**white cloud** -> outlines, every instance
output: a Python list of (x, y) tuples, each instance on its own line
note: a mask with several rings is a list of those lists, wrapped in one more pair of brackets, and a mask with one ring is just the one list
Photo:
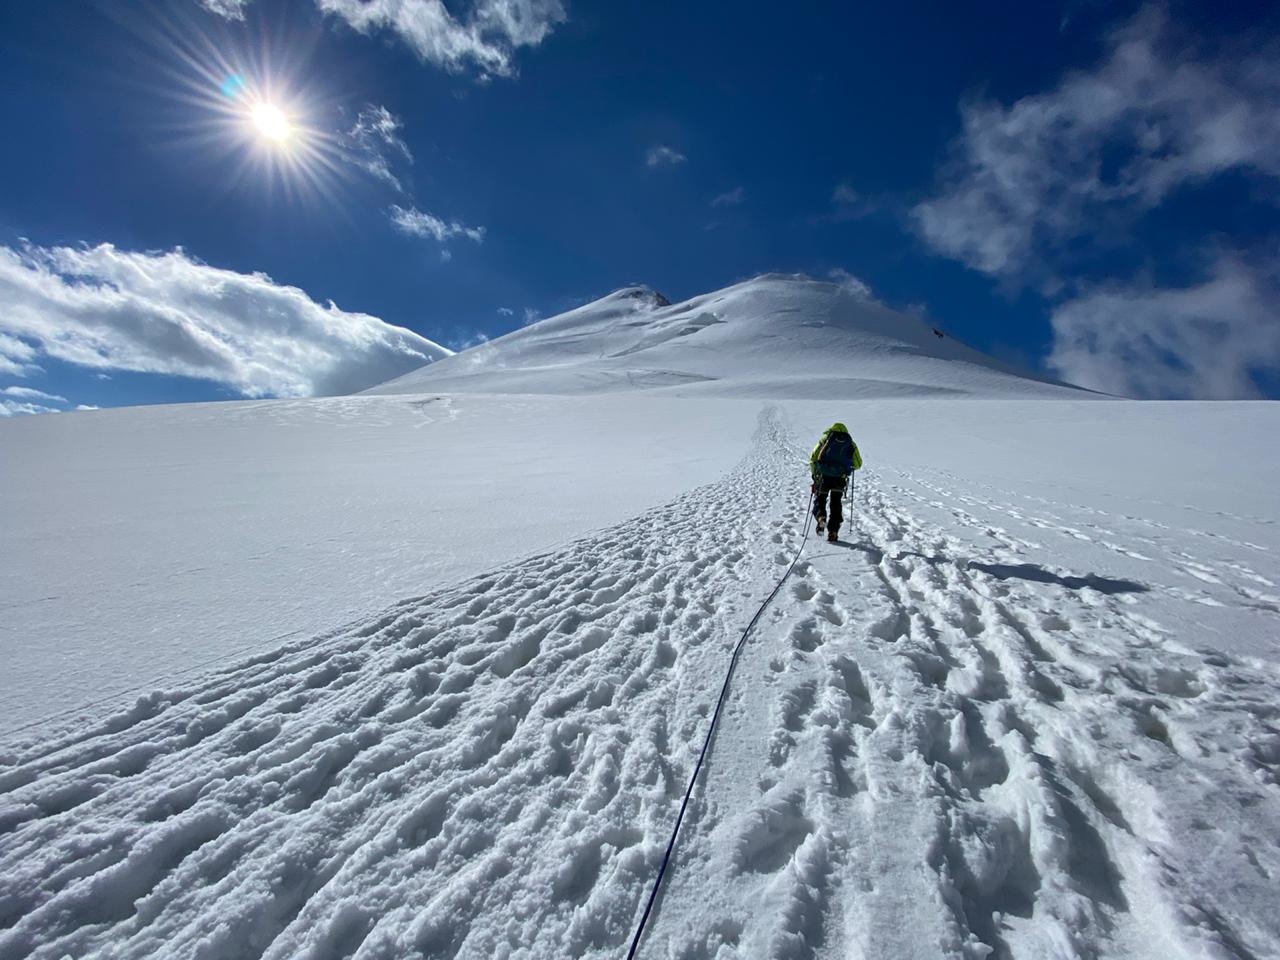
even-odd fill
[(0, 417), (9, 417), (25, 415), (33, 415), (47, 413), (57, 413), (62, 412), (57, 408), (39, 404), (0, 397)]
[(383, 29), (392, 31), (421, 59), (455, 73), (474, 67), (483, 76), (509, 76), (514, 72), (513, 55), (519, 47), (539, 45), (566, 16), (561, 0), (480, 0), (473, 4), (465, 22), (456, 19), (441, 0), (314, 0), (320, 10), (343, 20), (357, 31), (367, 34)]
[(729, 191), (713, 198), (709, 204), (713, 207), (719, 207), (740, 205), (744, 200), (745, 191), (741, 185)]
[(485, 228), (467, 226), (457, 221), (445, 221), (435, 216), (412, 207), (407, 209), (393, 204), (389, 212), (392, 223), (399, 230), (407, 235), (422, 238), (432, 238), (441, 243), (454, 237), (462, 236), (481, 244), (485, 235)]
[(453, 339), (453, 344), (454, 348), (461, 351), (486, 344), (492, 339), (482, 331), (474, 330), (466, 334), (461, 333)]
[(0, 325), (0, 375), (23, 376), (34, 372), (38, 372), (41, 368), (33, 362), (36, 356), (35, 348), (23, 341), (5, 334)]
[[(513, 75), (513, 58), (517, 48), (538, 46), (567, 16), (562, 0), (476, 0), (464, 22), (454, 17), (441, 0), (313, 0), (322, 12), (338, 18), (363, 35), (387, 29), (400, 38), (420, 59), (455, 73), (474, 67), (482, 77)], [(228, 19), (243, 20), (251, 0), (199, 0), (206, 9)]]
[[(413, 155), (401, 136), (402, 122), (384, 106), (366, 105), (358, 114), (355, 124), (341, 139), (350, 161), (412, 200), (412, 196), (392, 167), (397, 160), (412, 164)], [(446, 221), (432, 214), (418, 210), (415, 205), (404, 207), (396, 204), (387, 211), (392, 225), (403, 234), (420, 238), (432, 238), (441, 243), (460, 235), (481, 244), (485, 235), (485, 228), (468, 226), (457, 221)], [(443, 248), (439, 254), (441, 262), (448, 263), (453, 259), (453, 252)]]
[(842, 182), (833, 189), (832, 196), (832, 202), (838, 205), (853, 204), (859, 201), (860, 196), (849, 184)]
[(100, 407), (96, 405), (86, 404), (77, 404), (74, 409), (77, 411), (92, 411), (100, 409)]
[(1280, 263), (1257, 265), (1235, 255), (1219, 255), (1205, 281), (1189, 287), (1115, 286), (1094, 289), (1054, 310), (1052, 318), (1055, 340), (1049, 363), (1067, 381), (1109, 393), (1142, 398), (1248, 398), (1261, 396), (1255, 377), (1280, 371)]
[(227, 19), (243, 20), (245, 16), (245, 9), (252, 0), (200, 0), (201, 5), (211, 12)]
[(686, 156), (668, 145), (658, 145), (650, 148), (646, 153), (645, 160), (647, 167), (653, 168), (664, 165), (676, 165), (686, 162)]
[(8, 386), (0, 390), (0, 395), (24, 400), (41, 401), (64, 404), (68, 403), (67, 398), (57, 395), (51, 394), (32, 388), (20, 386)]
[(1070, 242), (1108, 222), (1120, 223), (1160, 204), (1175, 189), (1233, 169), (1280, 176), (1280, 62), (1264, 53), (1200, 60), (1177, 39), (1165, 13), (1151, 6), (1109, 37), (1107, 57), (1093, 70), (1069, 74), (1050, 92), (1025, 97), (1008, 107), (984, 100), (962, 106), (963, 131), (942, 193), (912, 211), (920, 234), (935, 250), (986, 273), (1006, 275), (1037, 272)]
[(383, 105), (367, 105), (360, 110), (352, 127), (341, 139), (352, 163), (401, 192), (405, 190), (392, 168), (393, 159), (397, 157), (408, 163), (414, 162), (412, 154), (400, 134), (404, 124)]
[(828, 278), (838, 285), (842, 290), (858, 299), (869, 300), (873, 299), (871, 288), (866, 283), (843, 268), (834, 268), (828, 272)]
[[(343, 136), (342, 141), (351, 162), (412, 200), (412, 195), (392, 168), (396, 160), (412, 164), (413, 155), (401, 136), (402, 122), (384, 106), (366, 105), (360, 112), (352, 129)], [(407, 208), (396, 204), (387, 212), (392, 224), (400, 233), (419, 238), (433, 238), (441, 244), (459, 235), (478, 243), (484, 242), (485, 228), (468, 226), (457, 221), (446, 221), (430, 213), (421, 211), (411, 204)], [(448, 263), (454, 258), (451, 250), (441, 249), (439, 253), (441, 262)]]
[(846, 182), (840, 182), (832, 189), (829, 204), (822, 213), (812, 215), (807, 218), (808, 222), (813, 224), (840, 223), (861, 219), (872, 215), (882, 210), (884, 206), (884, 201), (864, 196)]
[(838, 223), (863, 218), (873, 213), (876, 207), (875, 202), (864, 197), (846, 182), (841, 182), (832, 189), (830, 212), (818, 219)]
[(367, 315), (317, 303), (298, 288), (276, 284), (265, 273), (242, 274), (205, 265), (179, 249), (166, 253), (132, 253), (104, 244), (90, 248), (0, 247), (0, 362), (29, 368), (40, 354), (97, 370), (125, 370), (193, 377), (224, 384), (246, 396), (297, 396), (338, 394), (356, 391), (413, 369), (450, 352), (425, 338)]
[(504, 316), (513, 316), (515, 312), (512, 308), (504, 307), (500, 307), (497, 309), (497, 313)]
[(542, 315), (540, 311), (534, 308), (525, 306), (523, 310), (522, 315), (524, 325), (529, 325), (541, 319)]

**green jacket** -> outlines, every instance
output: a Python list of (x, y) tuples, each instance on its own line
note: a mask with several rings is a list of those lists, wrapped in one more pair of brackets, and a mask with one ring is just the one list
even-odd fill
[[(819, 474), (818, 460), (829, 438), (832, 433), (843, 433), (848, 435), (848, 431), (843, 423), (837, 422), (825, 431), (811, 453), (809, 460), (811, 476), (815, 477)], [(857, 444), (852, 441), (853, 470), (859, 469), (864, 465)]]

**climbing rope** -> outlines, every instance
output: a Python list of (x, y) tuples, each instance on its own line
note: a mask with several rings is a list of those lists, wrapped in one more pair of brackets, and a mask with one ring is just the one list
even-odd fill
[(813, 510), (815, 494), (811, 492), (802, 539), (794, 557), (771, 593), (767, 596), (743, 631), (733, 651), (700, 753), (690, 778), (668, 843), (644, 910), (634, 935), (627, 958), (633, 960), (637, 951), (675, 847), (685, 813), (716, 728), (729, 688), (734, 669), (747, 639), (767, 607), (780, 591), (799, 560), (807, 541)]

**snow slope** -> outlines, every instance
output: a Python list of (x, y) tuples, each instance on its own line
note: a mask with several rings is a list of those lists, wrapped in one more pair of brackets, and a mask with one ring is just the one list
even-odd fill
[[(1280, 732), (1275, 709), (1276, 663), (1203, 649), (1175, 614), (1253, 582), (1252, 616), (1275, 623), (1274, 531), (1250, 548), (1214, 537), (1211, 524), (1174, 528), (953, 478), (878, 468), (861, 480), (843, 545), (810, 542), (796, 574), (749, 643), (642, 957), (1268, 957), (1280, 949), (1273, 883), (1280, 867)], [(11, 745), (0, 783), (0, 955), (19, 957), (617, 957), (624, 949), (663, 847), (732, 643), (803, 537), (805, 504), (795, 485), (796, 437), (778, 412), (766, 409), (745, 459), (723, 479), (575, 543), (401, 603), (338, 634), (292, 644), (141, 699), (129, 710)], [(1171, 595), (1179, 565), (1222, 576), (1198, 598)], [(1147, 559), (1142, 580), (1112, 575), (1110, 537)], [(1058, 568), (1057, 546), (1087, 535), (1092, 566)], [(998, 503), (999, 526), (980, 513)]]
[(137, 691), (181, 671), (332, 627), (439, 583), (450, 582), (620, 520), (721, 475), (750, 435), (756, 408), (725, 401), (702, 406), (695, 430), (671, 400), (648, 404), (642, 455), (610, 477), (608, 497), (599, 495), (582, 477), (585, 450), (614, 445), (622, 422), (635, 411), (623, 398), (571, 405), (546, 397), (458, 397), (422, 396), (160, 406), (7, 420), (0, 424), (0, 657), (0, 733), (123, 691)]
[[(150, 407), (0, 424), (0, 520), (16, 560), (0, 566), (0, 651), (10, 669), (0, 688), (0, 733), (273, 642), (324, 630), (435, 583), (449, 582), (625, 518), (720, 475), (739, 454), (759, 406), (728, 399), (805, 396), (830, 390), (841, 396), (1087, 397), (1091, 394), (1030, 381), (907, 317), (826, 283), (768, 276), (674, 306), (634, 287), (465, 353), (441, 359), (380, 389), (388, 396)], [(403, 396), (404, 389), (426, 390), (436, 378), (458, 392)], [(557, 400), (591, 391), (591, 402)], [(691, 409), (684, 394), (706, 401)], [(607, 496), (596, 485), (607, 472)]]
[[(516, 334), (446, 392), (126, 411), (0, 425), (4, 608), (5, 712), (35, 716), (61, 684), (77, 706), (98, 678), (138, 692), (8, 732), (0, 742), (0, 957), (611, 958), (624, 955), (694, 762), (734, 642), (805, 538), (807, 446), (833, 418), (848, 421), (865, 454), (840, 545), (808, 539), (795, 572), (748, 642), (641, 957), (1257, 958), (1280, 955), (1274, 887), (1280, 872), (1280, 507), (1276, 404), (1132, 404), (1025, 380), (932, 336), (877, 334), (834, 287), (769, 278), (716, 294), (725, 322), (653, 343), (680, 309), (614, 298)], [(521, 465), (517, 486), (493, 520), (474, 482), (508, 457)], [(646, 345), (624, 358), (599, 356), (615, 325), (633, 322)], [(806, 400), (805, 369), (843, 399)], [(294, 615), (309, 626), (284, 639), (271, 632)], [(751, 313), (765, 303), (804, 305), (799, 313)], [(855, 353), (830, 359), (837, 326)]]
[(375, 394), (424, 392), (593, 393), (641, 389), (692, 397), (833, 398), (900, 396), (954, 396), (1082, 397), (1085, 391), (1041, 382), (935, 331), (925, 323), (834, 284), (781, 275), (767, 275), (673, 305), (646, 287), (633, 287), (412, 372), (365, 392)]

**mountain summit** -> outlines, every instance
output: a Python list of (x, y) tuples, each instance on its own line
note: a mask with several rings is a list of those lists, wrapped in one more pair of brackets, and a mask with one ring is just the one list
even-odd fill
[(673, 305), (647, 286), (631, 286), (367, 390), (372, 394), (455, 392), (560, 394), (598, 393), (640, 389), (683, 395), (795, 398), (938, 395), (1018, 396), (1085, 396), (1082, 392), (1038, 379), (957, 342), (918, 319), (837, 284), (778, 274), (769, 274)]

